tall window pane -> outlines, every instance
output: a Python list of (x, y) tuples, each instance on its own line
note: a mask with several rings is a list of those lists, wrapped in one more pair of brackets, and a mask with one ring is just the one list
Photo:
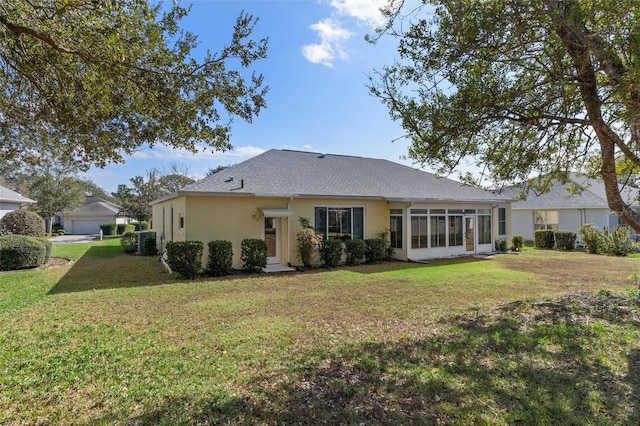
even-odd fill
[(327, 209), (324, 207), (316, 207), (315, 210), (314, 217), (315, 231), (323, 235), (323, 240), (327, 238)]
[(491, 244), (491, 216), (482, 215), (478, 217), (479, 225), (479, 231), (478, 229), (479, 234), (478, 239), (479, 237), (479, 244)]
[(498, 231), (499, 235), (507, 235), (507, 231), (506, 212), (506, 208), (499, 208), (498, 211), (498, 221), (499, 229)]
[(446, 247), (446, 216), (431, 216), (431, 247)]
[(402, 234), (403, 230), (402, 223), (402, 216), (390, 216), (390, 243), (391, 247), (401, 249), (403, 248), (402, 243)]
[(449, 216), (449, 246), (461, 246), (463, 243), (463, 237), (462, 216)]
[(353, 234), (352, 238), (357, 239), (364, 239), (364, 208), (360, 207), (355, 207), (352, 209), (353, 213)]

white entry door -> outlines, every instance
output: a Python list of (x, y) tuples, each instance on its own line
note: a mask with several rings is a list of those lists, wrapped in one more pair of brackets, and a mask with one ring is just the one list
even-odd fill
[(264, 217), (264, 238), (266, 242), (267, 246), (267, 264), (280, 264), (280, 258), (279, 254), (280, 250), (280, 238), (278, 230), (278, 218), (268, 217)]

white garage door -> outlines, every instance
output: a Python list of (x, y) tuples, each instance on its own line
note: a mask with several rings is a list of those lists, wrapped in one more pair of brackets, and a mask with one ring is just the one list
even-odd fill
[(72, 223), (71, 229), (67, 229), (68, 234), (98, 234), (100, 231), (100, 225), (106, 222), (103, 220), (73, 220)]

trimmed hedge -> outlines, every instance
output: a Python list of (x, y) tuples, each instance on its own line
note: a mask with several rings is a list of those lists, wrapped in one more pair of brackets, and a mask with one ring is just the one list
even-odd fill
[(50, 258), (51, 250), (52, 245), (50, 241), (39, 238), (20, 235), (8, 235), (0, 237), (0, 270), (14, 270), (38, 267), (48, 262)]
[(117, 224), (117, 233), (118, 235), (122, 235), (128, 233), (136, 232), (135, 225), (129, 224)]
[(208, 242), (209, 255), (208, 253), (207, 273), (211, 276), (224, 276), (232, 273), (232, 262), (233, 258), (232, 243), (231, 241), (223, 240), (216, 240)]
[(267, 264), (267, 244), (265, 240), (259, 239), (243, 239), (241, 242), (241, 259), (243, 263), (243, 269), (248, 272), (261, 272), (263, 267), (264, 269)]
[(538, 248), (547, 249), (553, 249), (555, 245), (555, 239), (554, 234), (556, 233), (552, 230), (541, 229), (534, 231), (534, 247)]
[(140, 231), (146, 231), (149, 229), (150, 223), (146, 221), (141, 221), (143, 222), (130, 222), (129, 225), (131, 225), (135, 227), (135, 231), (137, 232)]
[(573, 232), (567, 231), (556, 231), (555, 234), (555, 245), (556, 249), (563, 250), (571, 251), (575, 250), (576, 246), (577, 234)]
[(343, 241), (340, 239), (331, 239), (322, 241), (321, 252), (321, 257), (326, 267), (335, 267), (339, 265), (341, 261), (343, 250)]
[(106, 223), (99, 226), (102, 231), (104, 236), (113, 235), (117, 235), (118, 224), (114, 223)]
[(351, 266), (359, 264), (365, 257), (366, 247), (365, 241), (361, 239), (351, 239), (345, 241), (346, 264)]
[(138, 246), (138, 234), (131, 232), (127, 232), (122, 235), (121, 240), (121, 245), (123, 248), (125, 253), (129, 254), (133, 254), (137, 252)]
[(43, 237), (45, 234), (45, 222), (39, 215), (31, 211), (20, 209), (8, 213), (0, 219), (0, 235), (12, 235), (12, 234), (29, 236), (34, 237)]
[(156, 237), (154, 236), (148, 236), (143, 240), (142, 247), (142, 255), (149, 256), (154, 256), (158, 254), (157, 244)]
[(385, 259), (387, 255), (387, 244), (385, 240), (381, 238), (375, 238), (371, 239), (365, 239), (365, 255), (366, 263), (370, 264), (377, 263)]
[(187, 279), (195, 278), (202, 268), (203, 243), (200, 241), (172, 241), (166, 243), (167, 262), (172, 271), (177, 273)]

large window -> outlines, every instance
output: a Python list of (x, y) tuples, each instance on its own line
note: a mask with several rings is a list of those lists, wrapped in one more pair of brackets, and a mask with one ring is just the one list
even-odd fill
[(402, 249), (403, 247), (402, 240), (403, 242), (403, 224), (402, 209), (397, 210), (393, 208), (390, 212), (390, 246), (393, 248)]
[(558, 230), (559, 218), (558, 211), (549, 211), (539, 210), (534, 212), (534, 230), (543, 229), (547, 229), (556, 231)]
[(364, 207), (316, 207), (314, 211), (315, 231), (323, 235), (323, 239), (340, 239), (344, 240), (351, 239), (364, 239)]
[(501, 236), (506, 236), (507, 234), (507, 225), (506, 212), (506, 208), (502, 207), (498, 209), (498, 234)]
[(492, 240), (491, 221), (491, 213), (489, 209), (478, 209), (478, 244), (491, 244)]

